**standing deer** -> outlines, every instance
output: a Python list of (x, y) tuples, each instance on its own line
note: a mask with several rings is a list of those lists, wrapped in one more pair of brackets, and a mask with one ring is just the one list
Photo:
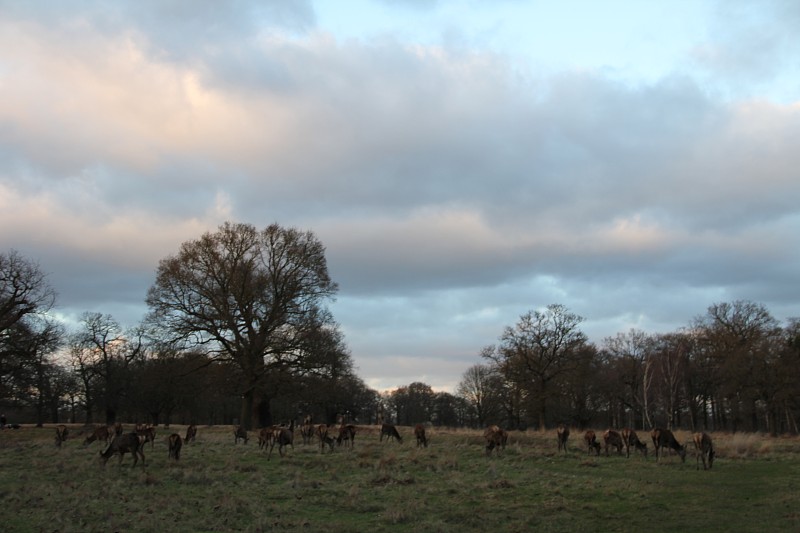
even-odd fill
[(324, 448), (327, 443), (331, 452), (333, 451), (334, 439), (328, 435), (328, 426), (325, 424), (319, 424), (316, 429), (316, 432), (319, 440), (321, 453), (324, 453)]
[(659, 428), (654, 428), (651, 433), (651, 438), (653, 442), (655, 450), (657, 461), (658, 462), (661, 455), (661, 449), (664, 447), (668, 447), (677, 451), (681, 458), (681, 461), (685, 463), (685, 457), (686, 453), (685, 446), (682, 446), (675, 438), (673, 434), (670, 430)]
[(169, 449), (168, 456), (171, 459), (178, 461), (180, 457), (180, 454), (183, 442), (179, 434), (174, 433), (169, 436), (168, 441), (168, 445)]
[(424, 425), (420, 424), (416, 424), (414, 431), (418, 449), (420, 447), (427, 447), (428, 442)]
[(490, 425), (484, 432), (484, 438), (486, 442), (486, 455), (490, 456), (493, 449), (497, 448), (498, 455), (501, 448), (504, 448), (507, 441), (507, 433), (497, 425)]
[(55, 443), (57, 447), (61, 447), (62, 443), (67, 440), (68, 434), (68, 429), (65, 425), (61, 424), (56, 427)]
[(135, 431), (138, 436), (143, 440), (143, 444), (151, 441), (151, 449), (154, 449), (154, 444), (156, 433), (155, 427), (151, 425), (138, 425)]
[(621, 433), (626, 450), (626, 457), (630, 457), (630, 449), (632, 446), (643, 453), (644, 457), (647, 458), (648, 452), (647, 444), (639, 440), (638, 436), (634, 430), (630, 428), (624, 428)]
[(380, 439), (381, 443), (385, 435), (387, 438), (387, 442), (392, 438), (402, 443), (402, 438), (394, 425), (388, 424), (383, 424), (381, 427)]
[(196, 439), (197, 430), (196, 425), (192, 424), (188, 426), (186, 430), (186, 434), (184, 440), (185, 443), (188, 444)]
[(268, 460), (271, 456), (272, 450), (276, 444), (278, 444), (280, 457), (283, 457), (284, 453), (284, 448), (288, 445), (293, 446), (294, 420), (292, 420), (288, 428), (284, 427), (279, 427), (273, 430), (272, 435), (272, 439), (268, 456)]
[(235, 427), (233, 431), (235, 440), (235, 444), (238, 444), (238, 442), (241, 438), (244, 442), (246, 445), (248, 440), (248, 435), (246, 430), (243, 425), (238, 425), (240, 426)]
[(567, 442), (570, 432), (569, 428), (562, 424), (560, 424), (557, 429), (558, 450), (559, 452), (563, 449), (564, 453), (567, 454)]
[(699, 470), (699, 464), (702, 457), (703, 466), (704, 470), (711, 469), (713, 464), (715, 453), (711, 437), (704, 432), (693, 433), (693, 441), (695, 445), (697, 456), (697, 470)]
[(352, 424), (342, 425), (339, 429), (339, 434), (336, 440), (337, 445), (341, 445), (344, 440), (346, 448), (349, 442), (349, 447), (352, 448), (354, 447), (354, 440), (356, 432), (356, 426)]
[(620, 433), (614, 430), (608, 429), (603, 433), (603, 438), (605, 445), (605, 450), (606, 456), (609, 456), (609, 447), (612, 446), (617, 449), (618, 455), (622, 455), (623, 442)]
[(314, 435), (314, 427), (312, 424), (312, 419), (311, 415), (306, 415), (304, 418), (303, 423), (301, 427), (301, 434), (304, 446), (310, 443)]
[(595, 432), (592, 430), (587, 430), (584, 435), (584, 439), (588, 447), (588, 454), (591, 454), (593, 449), (598, 457), (600, 453), (601, 447), (600, 442), (597, 442)]

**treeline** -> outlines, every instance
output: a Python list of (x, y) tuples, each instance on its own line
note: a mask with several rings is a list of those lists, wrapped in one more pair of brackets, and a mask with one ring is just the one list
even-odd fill
[(714, 304), (679, 331), (656, 335), (634, 330), (605, 339), (599, 346), (590, 342), (580, 328), (583, 319), (557, 303), (525, 314), (501, 332), (497, 343), (480, 349), (480, 361), (465, 372), (455, 393), (435, 392), (425, 383), (413, 383), (383, 395), (369, 388), (356, 374), (342, 334), (324, 303), (338, 288), (328, 276), (323, 248), (312, 233), (272, 225), (260, 231), (248, 225), (225, 223), (219, 230), (183, 244), (178, 254), (162, 260), (146, 299), (150, 312), (139, 326), (125, 330), (109, 315), (85, 312), (76, 331), (67, 331), (51, 314), (56, 296), (37, 264), (13, 251), (0, 254), (0, 407), (11, 421), (113, 423), (119, 421), (156, 423), (243, 424), (248, 428), (261, 427), (310, 414), (316, 422), (335, 423), (342, 417), (362, 424), (383, 421), (404, 425), (483, 426), (496, 423), (510, 429), (551, 428), (562, 422), (576, 427), (680, 427), (692, 429), (797, 433), (800, 402), (800, 320), (780, 324), (763, 305), (744, 301)]

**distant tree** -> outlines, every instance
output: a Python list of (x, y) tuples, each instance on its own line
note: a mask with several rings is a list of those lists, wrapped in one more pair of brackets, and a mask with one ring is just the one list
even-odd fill
[(698, 342), (702, 344), (702, 350), (712, 361), (717, 387), (716, 396), (725, 405), (719, 414), (724, 424), (732, 430), (756, 430), (759, 426), (759, 402), (772, 397), (771, 390), (775, 385), (769, 378), (769, 372), (774, 358), (772, 352), (781, 334), (781, 330), (777, 321), (763, 305), (747, 301), (735, 301), (710, 305), (705, 316), (697, 317), (692, 324), (698, 335)]
[[(626, 333), (619, 333), (615, 336), (606, 338), (604, 342), (604, 349), (614, 361), (618, 374), (620, 389), (619, 393), (622, 400), (633, 412), (633, 419), (641, 419), (640, 429), (645, 430), (654, 427), (651, 418), (651, 400), (654, 371), (653, 345), (654, 341), (653, 337), (639, 330), (633, 329)], [(636, 412), (641, 413), (641, 417), (636, 417)]]
[(178, 254), (162, 260), (159, 265), (155, 283), (149, 290), (146, 301), (152, 311), (151, 318), (191, 345), (205, 347), (213, 360), (234, 362), (241, 370), (241, 422), (249, 427), (264, 425), (271, 419), (270, 404), (269, 375), (276, 373), (307, 372), (309, 359), (315, 351), (309, 344), (314, 332), (325, 329), (333, 320), (323, 303), (337, 292), (337, 286), (329, 277), (323, 246), (312, 233), (283, 228), (275, 223), (260, 231), (248, 224), (225, 223), (214, 233), (207, 233), (197, 240), (183, 243)]
[(429, 385), (419, 382), (414, 382), (407, 386), (400, 387), (390, 394), (391, 407), (396, 414), (396, 423), (402, 425), (411, 425), (430, 421), (432, 412), (434, 398), (435, 394)]
[(112, 424), (116, 423), (119, 410), (128, 399), (130, 380), (130, 365), (135, 359), (144, 357), (146, 348), (142, 329), (135, 329), (128, 332), (123, 331), (120, 325), (111, 315), (88, 312), (81, 316), (79, 329), (72, 335), (70, 351), (73, 364), (80, 376), (85, 389), (87, 406), (98, 401), (105, 410), (105, 423)]
[(496, 367), (491, 365), (475, 364), (465, 371), (456, 389), (456, 394), (467, 402), (475, 416), (475, 423), (480, 426), (484, 426), (499, 419), (502, 409), (501, 387), (502, 379)]
[(537, 413), (539, 429), (544, 430), (547, 424), (548, 403), (559, 393), (555, 385), (556, 380), (575, 369), (580, 350), (587, 341), (587, 336), (578, 329), (583, 318), (568, 311), (562, 304), (551, 304), (543, 311), (532, 311), (522, 315), (515, 326), (507, 327), (500, 338), (500, 343), (496, 353), (492, 356), (499, 366), (512, 380), (522, 384)]
[(13, 250), (7, 253), (0, 253), (0, 401), (14, 398), (23, 402), (27, 399), (30, 386), (36, 387), (36, 362), (41, 358), (53, 339), (53, 323), (45, 316), (55, 303), (55, 293), (48, 283), (45, 275), (38, 265)]

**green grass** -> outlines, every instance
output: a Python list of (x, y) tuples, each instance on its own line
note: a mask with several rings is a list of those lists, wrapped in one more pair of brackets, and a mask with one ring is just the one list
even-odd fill
[(376, 428), (361, 427), (353, 450), (343, 448), (321, 455), (317, 446), (297, 443), (284, 458), (259, 450), (254, 437), (247, 445), (234, 445), (231, 427), (199, 428), (197, 443), (184, 447), (180, 463), (168, 461), (166, 438), (171, 431), (185, 433), (183, 426), (159, 430), (154, 448), (146, 446), (147, 467), (131, 469), (132, 459), (127, 455), (120, 467), (115, 456), (104, 468), (97, 459), (102, 443), (83, 447), (76, 427), (62, 449), (55, 448), (53, 427), (0, 431), (0, 500), (3, 531), (265, 531), (269, 530), (342, 531), (483, 531), (491, 528), (503, 531), (800, 531), (800, 439), (747, 435), (713, 435), (719, 453), (712, 471), (697, 471), (692, 450), (683, 464), (676, 455), (665, 457), (658, 465), (652, 457), (588, 456), (573, 437), (569, 454), (557, 454), (555, 433), (512, 433), (508, 447), (497, 456), (485, 457), (480, 431), (432, 430), (430, 447), (417, 450), (409, 428), (400, 428), (405, 440), (403, 444), (379, 442)]

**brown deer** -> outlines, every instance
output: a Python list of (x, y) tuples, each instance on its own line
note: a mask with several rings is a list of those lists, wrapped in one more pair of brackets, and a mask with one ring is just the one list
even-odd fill
[(699, 464), (702, 457), (703, 466), (704, 470), (711, 469), (713, 464), (715, 453), (711, 437), (704, 432), (693, 433), (693, 441), (696, 449), (697, 457), (697, 470), (699, 470)]
[(664, 447), (672, 448), (677, 451), (681, 458), (681, 461), (685, 463), (686, 449), (676, 439), (670, 430), (660, 428), (656, 428), (651, 431), (651, 438), (653, 442), (655, 450), (657, 463), (662, 455), (661, 450)]
[(622, 439), (626, 449), (626, 457), (630, 457), (630, 448), (633, 447), (637, 450), (642, 452), (646, 459), (648, 455), (648, 451), (647, 444), (642, 442), (634, 430), (630, 428), (624, 428), (621, 432)]
[(197, 430), (196, 426), (194, 424), (187, 426), (186, 434), (184, 439), (184, 443), (188, 444), (196, 439)]
[(236, 445), (240, 439), (244, 441), (244, 444), (247, 444), (248, 440), (248, 436), (247, 431), (242, 424), (234, 428), (233, 432), (235, 440)]
[(61, 424), (56, 427), (55, 443), (57, 447), (61, 447), (62, 443), (67, 440), (68, 434), (68, 429), (65, 425)]
[(311, 415), (306, 415), (304, 418), (303, 423), (301, 427), (301, 434), (304, 446), (305, 445), (309, 444), (313, 438), (314, 434), (314, 427), (312, 424), (312, 419)]
[(116, 423), (113, 427), (113, 432), (115, 436), (119, 436), (123, 434), (124, 430), (123, 425), (120, 423)]
[(83, 444), (85, 446), (97, 440), (103, 440), (107, 444), (110, 437), (111, 433), (108, 426), (99, 426), (94, 428), (93, 432), (84, 439)]
[(606, 456), (609, 456), (609, 447), (616, 447), (618, 455), (622, 455), (622, 449), (624, 445), (620, 433), (614, 430), (608, 429), (603, 433), (603, 438), (605, 445), (605, 452)]
[(108, 446), (105, 451), (100, 452), (100, 456), (103, 461), (104, 466), (110, 457), (116, 454), (119, 454), (119, 464), (121, 464), (125, 453), (129, 452), (133, 455), (134, 461), (132, 466), (135, 467), (140, 456), (142, 460), (142, 467), (145, 467), (145, 458), (142, 445), (138, 435), (134, 432), (115, 436), (112, 441)]
[(169, 455), (167, 456), (171, 459), (178, 461), (180, 457), (181, 447), (182, 449), (183, 442), (179, 434), (173, 432), (168, 438)]
[(567, 454), (567, 441), (570, 434), (570, 429), (562, 424), (560, 424), (557, 429), (558, 450), (559, 452), (563, 449), (564, 453)]
[(428, 443), (425, 428), (423, 424), (416, 424), (414, 430), (414, 434), (416, 439), (417, 447), (427, 447)]
[(316, 429), (316, 433), (318, 437), (320, 445), (320, 449), (321, 453), (325, 453), (324, 452), (325, 443), (329, 446), (331, 453), (333, 450), (334, 439), (328, 435), (328, 426), (325, 424), (319, 424)]
[(267, 445), (272, 443), (274, 431), (279, 427), (274, 425), (272, 426), (262, 428), (259, 432), (258, 439), (258, 445), (259, 449), (265, 449)]
[(294, 420), (292, 420), (288, 428), (284, 427), (279, 427), (273, 430), (268, 459), (271, 457), (272, 450), (277, 443), (278, 445), (280, 457), (284, 457), (284, 450), (287, 445), (293, 446)]
[(594, 449), (596, 456), (599, 456), (601, 448), (600, 442), (597, 442), (596, 435), (593, 430), (587, 430), (584, 435), (584, 439), (588, 447), (588, 454), (591, 454)]
[(507, 433), (497, 425), (490, 425), (484, 432), (484, 438), (486, 442), (486, 455), (490, 456), (493, 449), (497, 449), (497, 453), (499, 454), (501, 448), (504, 448), (507, 441)]
[(352, 424), (347, 424), (341, 426), (339, 430), (339, 434), (336, 440), (337, 441), (337, 445), (341, 445), (344, 440), (346, 447), (349, 441), (349, 445), (352, 449), (354, 446), (354, 440), (356, 432), (356, 426)]
[(152, 450), (154, 448), (154, 444), (156, 433), (155, 427), (151, 425), (139, 425), (136, 429), (136, 434), (143, 440), (143, 444), (150, 442)]
[(381, 443), (385, 435), (387, 438), (387, 443), (390, 439), (394, 439), (402, 444), (402, 438), (394, 425), (388, 424), (383, 424), (381, 427), (380, 439)]

